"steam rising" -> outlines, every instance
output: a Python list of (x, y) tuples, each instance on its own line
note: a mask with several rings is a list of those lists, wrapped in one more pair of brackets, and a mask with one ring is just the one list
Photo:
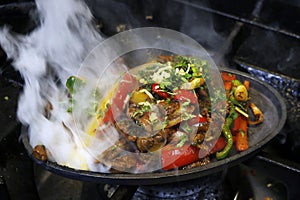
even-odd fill
[[(39, 144), (45, 145), (50, 156), (50, 160), (54, 160), (60, 164), (83, 169), (93, 169), (95, 166), (90, 166), (92, 158), (85, 150), (80, 140), (72, 130), (64, 127), (74, 127), (72, 116), (66, 112), (66, 102), (68, 102), (68, 98), (65, 92), (65, 82), (69, 76), (77, 74), (80, 64), (90, 51), (93, 48), (103, 39), (99, 33), (93, 28), (92, 23), (93, 17), (87, 6), (80, 1), (72, 0), (53, 0), (49, 1), (37, 0), (36, 2), (40, 19), (40, 26), (27, 36), (13, 34), (6, 26), (0, 30), (0, 43), (9, 58), (13, 59), (13, 66), (20, 71), (25, 82), (23, 94), (20, 97), (17, 116), (21, 123), (25, 125), (30, 125), (28, 130), (30, 143), (33, 147)], [(51, 112), (44, 109), (51, 108)]]

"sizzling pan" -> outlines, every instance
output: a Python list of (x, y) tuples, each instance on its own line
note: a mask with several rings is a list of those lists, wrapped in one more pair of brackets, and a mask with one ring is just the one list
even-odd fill
[(76, 170), (65, 166), (58, 165), (57, 163), (49, 161), (44, 162), (35, 158), (32, 153), (32, 148), (30, 144), (25, 130), (22, 136), (22, 140), (25, 147), (33, 161), (47, 170), (62, 176), (83, 181), (87, 181), (99, 183), (104, 183), (122, 185), (152, 185), (168, 183), (172, 182), (189, 180), (215, 173), (237, 164), (251, 157), (260, 150), (279, 133), (286, 121), (286, 106), (283, 99), (276, 90), (267, 84), (247, 74), (231, 69), (222, 69), (222, 71), (229, 72), (235, 74), (239, 80), (250, 80), (250, 85), (251, 101), (261, 108), (264, 114), (264, 122), (258, 126), (249, 126), (249, 149), (242, 152), (236, 152), (233, 148), (229, 156), (225, 159), (217, 161), (218, 160), (213, 160), (209, 164), (191, 169), (149, 173), (135, 174), (123, 174), (103, 173), (80, 170)]

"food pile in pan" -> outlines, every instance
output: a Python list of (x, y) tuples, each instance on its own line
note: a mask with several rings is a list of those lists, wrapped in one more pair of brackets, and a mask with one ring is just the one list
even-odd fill
[[(212, 119), (212, 101), (218, 106), (218, 97), (211, 98), (206, 82), (210, 77), (205, 75), (208, 68), (207, 61), (185, 56), (159, 56), (156, 60), (138, 67), (135, 73), (125, 72), (121, 77), (119, 83), (115, 85), (109, 97), (96, 106), (96, 114), (87, 131), (89, 135), (100, 137), (103, 132), (114, 126), (120, 136), (117, 142), (97, 157), (97, 163), (105, 160), (105, 164), (109, 163), (112, 172), (127, 171), (132, 168), (138, 168), (144, 165), (150, 159), (152, 154), (159, 152), (160, 170), (186, 169), (204, 165), (215, 159), (219, 160), (227, 157), (233, 148), (240, 152), (249, 149), (247, 131), (249, 124), (255, 125), (263, 122), (263, 112), (251, 102), (250, 83), (246, 79), (242, 82), (233, 74), (225, 72), (221, 73), (226, 93), (226, 115), (223, 120), (222, 133), (212, 134), (207, 135), (208, 130), (214, 133), (214, 127), (210, 127)], [(71, 94), (73, 91), (73, 81), (82, 81), (78, 78), (72, 77), (66, 82)], [(206, 141), (213, 141), (212, 144)]]

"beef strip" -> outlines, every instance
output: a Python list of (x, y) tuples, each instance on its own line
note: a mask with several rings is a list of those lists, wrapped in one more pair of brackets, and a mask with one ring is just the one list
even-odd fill
[(171, 127), (178, 124), (183, 121), (183, 114), (191, 114), (194, 112), (195, 108), (193, 105), (188, 105), (184, 106), (180, 103), (176, 101), (166, 102), (168, 101), (160, 101), (158, 104), (163, 106), (167, 114), (168, 118), (168, 123), (166, 127)]
[(136, 143), (138, 148), (141, 152), (145, 152), (158, 150), (160, 148), (165, 145), (167, 140), (162, 134), (159, 133), (151, 137), (142, 137), (138, 138)]
[(185, 169), (189, 169), (197, 167), (206, 165), (206, 164), (210, 163), (210, 159), (209, 157), (205, 157), (201, 159), (200, 160), (188, 165), (182, 168)]

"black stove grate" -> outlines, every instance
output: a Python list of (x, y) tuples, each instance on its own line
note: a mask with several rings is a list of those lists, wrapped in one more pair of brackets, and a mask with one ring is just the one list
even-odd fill
[(221, 173), (213, 175), (185, 182), (181, 182), (165, 185), (147, 186), (143, 186), (139, 187), (133, 197), (133, 200), (148, 199), (158, 200), (167, 199), (178, 199), (182, 200), (187, 199), (187, 200), (198, 199), (206, 199), (210, 200), (217, 199), (228, 199), (228, 197), (225, 197), (225, 193), (222, 184), (225, 178), (225, 175), (222, 179)]

